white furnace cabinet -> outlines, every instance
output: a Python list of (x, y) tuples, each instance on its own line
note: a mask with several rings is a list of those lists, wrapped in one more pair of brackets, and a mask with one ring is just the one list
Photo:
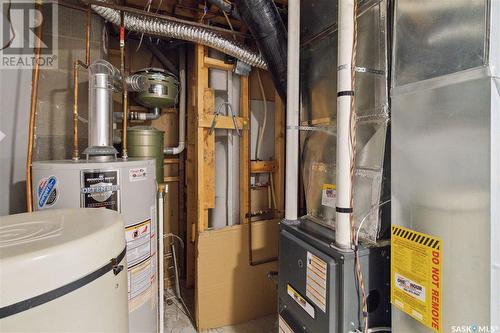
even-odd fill
[(0, 332), (128, 332), (127, 286), (125, 244), (123, 237), (123, 221), (120, 215), (112, 211), (101, 209), (84, 210), (80, 209), (63, 209), (13, 215), (0, 218)]

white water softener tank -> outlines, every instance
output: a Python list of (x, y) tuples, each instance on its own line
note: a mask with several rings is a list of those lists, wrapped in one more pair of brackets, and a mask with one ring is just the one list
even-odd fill
[(0, 332), (128, 332), (127, 285), (125, 250), (125, 241), (123, 237), (123, 221), (121, 216), (113, 211), (101, 209), (63, 209), (13, 215), (0, 218)]
[[(157, 246), (156, 219), (156, 192), (155, 164), (154, 160), (133, 160), (109, 159), (105, 162), (81, 160), (77, 162), (71, 160), (35, 162), (32, 167), (33, 177), (34, 210), (42, 210), (53, 208), (95, 208), (102, 207), (122, 213), (125, 225), (124, 237), (127, 245), (129, 322), (130, 332), (157, 332), (157, 267), (156, 250)], [(75, 262), (86, 256), (82, 254), (74, 258)], [(105, 246), (101, 242), (95, 242), (94, 247)]]

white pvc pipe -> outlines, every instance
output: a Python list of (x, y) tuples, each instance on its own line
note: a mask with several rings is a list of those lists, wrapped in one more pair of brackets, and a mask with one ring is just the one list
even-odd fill
[(351, 237), (350, 214), (347, 210), (351, 209), (351, 168), (353, 147), (351, 145), (350, 133), (351, 129), (351, 92), (353, 91), (352, 82), (352, 61), (354, 38), (354, 0), (338, 0), (338, 65), (337, 88), (339, 94), (337, 98), (337, 139), (336, 172), (336, 205), (337, 209), (336, 216), (336, 229), (335, 238), (336, 244), (340, 247), (347, 248), (351, 248)]
[[(164, 232), (163, 228), (164, 220), (164, 189), (160, 189), (158, 196), (158, 226), (157, 230), (158, 236), (158, 249), (157, 249), (159, 268), (158, 276), (159, 294), (158, 306), (159, 308), (159, 332), (162, 333), (164, 332)], [(167, 184), (165, 189), (168, 189)]]
[(287, 123), (286, 136), (286, 167), (285, 184), (286, 188), (285, 195), (285, 220), (297, 220), (298, 208), (298, 190), (299, 168), (299, 134), (298, 130), (299, 122), (299, 63), (300, 31), (300, 0), (290, 0), (288, 4), (288, 37), (287, 70), (287, 115), (286, 119)]
[(185, 60), (186, 54), (184, 46), (181, 46), (179, 51), (180, 55), (179, 60), (179, 78), (180, 82), (179, 103), (179, 143), (177, 147), (168, 147), (164, 149), (164, 154), (169, 155), (177, 155), (181, 153), (185, 148), (186, 118), (186, 65)]

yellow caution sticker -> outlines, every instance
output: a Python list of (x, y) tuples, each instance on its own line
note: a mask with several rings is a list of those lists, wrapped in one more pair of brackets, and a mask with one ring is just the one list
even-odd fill
[(333, 208), (337, 207), (336, 206), (336, 185), (334, 184), (323, 184), (322, 189), (322, 205), (325, 206)]
[(303, 297), (289, 284), (287, 284), (287, 292), (290, 297), (306, 312), (314, 319), (315, 317), (315, 312), (314, 308), (310, 303), (306, 301), (304, 297)]
[(397, 308), (401, 310), (436, 332), (441, 332), (442, 285), (442, 240), (436, 237), (417, 232), (403, 227), (393, 226), (391, 234), (391, 303)]

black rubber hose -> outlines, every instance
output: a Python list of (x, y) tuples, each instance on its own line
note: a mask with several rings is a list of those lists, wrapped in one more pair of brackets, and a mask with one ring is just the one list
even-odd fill
[(241, 19), (239, 14), (236, 9), (233, 5), (223, 0), (207, 0), (207, 2), (208, 2), (215, 6), (219, 8), (226, 13), (231, 15), (234, 18), (239, 20)]
[(276, 88), (281, 98), (285, 101), (287, 88), (287, 31), (276, 6), (272, 0), (235, 0), (238, 11), (244, 23), (246, 24), (254, 38), (261, 53), (268, 65), (268, 69), (271, 74)]

